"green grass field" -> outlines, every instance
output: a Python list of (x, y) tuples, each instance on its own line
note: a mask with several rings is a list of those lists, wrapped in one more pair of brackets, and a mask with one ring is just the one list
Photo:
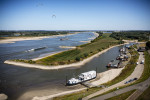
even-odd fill
[(127, 92), (126, 92), (122, 94), (115, 96), (111, 98), (105, 100), (125, 100), (132, 94), (137, 90), (132, 90)]
[(135, 100), (150, 100), (150, 85), (137, 99)]
[(115, 45), (119, 43), (119, 41), (114, 39), (115, 38), (108, 37), (111, 35), (109, 34), (102, 34), (104, 35), (100, 36), (94, 40), (90, 43), (78, 46), (77, 47), (77, 48), (72, 50), (66, 51), (56, 54), (52, 56), (47, 57), (36, 61), (37, 64), (48, 65), (58, 65), (69, 64), (75, 62), (81, 61), (86, 58), (91, 56), (105, 49), (111, 47), (109, 46)]

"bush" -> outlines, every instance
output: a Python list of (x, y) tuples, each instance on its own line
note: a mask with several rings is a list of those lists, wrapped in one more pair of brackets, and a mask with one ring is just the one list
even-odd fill
[(149, 49), (150, 49), (150, 41), (146, 42), (146, 48)]
[(88, 57), (88, 53), (84, 53), (84, 57)]
[(80, 61), (80, 57), (76, 57), (75, 61), (76, 59), (76, 61)]
[(31, 60), (27, 61), (28, 63), (33, 64), (36, 62), (34, 61)]

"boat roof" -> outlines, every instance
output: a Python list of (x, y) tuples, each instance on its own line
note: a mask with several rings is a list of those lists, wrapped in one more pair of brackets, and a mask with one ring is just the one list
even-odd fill
[(79, 74), (82, 75), (86, 75), (90, 73), (95, 73), (97, 72), (93, 70), (91, 71), (86, 72)]
[(111, 62), (109, 63), (113, 65), (114, 65), (119, 63), (119, 60), (115, 60)]

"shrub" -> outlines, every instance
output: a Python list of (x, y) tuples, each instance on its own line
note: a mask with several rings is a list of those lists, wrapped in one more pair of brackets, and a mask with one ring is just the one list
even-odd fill
[(31, 60), (27, 61), (28, 63), (33, 64), (36, 62), (34, 61)]
[(80, 57), (76, 57), (75, 61), (76, 59), (76, 61), (80, 61)]
[(84, 57), (88, 57), (88, 53), (84, 53)]
[(150, 49), (150, 41), (146, 42), (146, 48), (149, 49)]

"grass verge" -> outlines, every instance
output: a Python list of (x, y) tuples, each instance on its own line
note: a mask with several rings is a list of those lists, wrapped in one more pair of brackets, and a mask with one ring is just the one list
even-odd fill
[(150, 96), (149, 98), (150, 94), (150, 85), (137, 99), (135, 100), (150, 100)]
[(77, 100), (87, 96), (90, 94), (91, 94), (101, 89), (102, 88), (90, 88), (87, 90), (85, 90), (74, 93), (67, 95), (56, 97), (52, 99), (54, 100)]
[(132, 90), (119, 95), (106, 99), (107, 100), (125, 100), (132, 94), (137, 90), (135, 89), (136, 90)]

